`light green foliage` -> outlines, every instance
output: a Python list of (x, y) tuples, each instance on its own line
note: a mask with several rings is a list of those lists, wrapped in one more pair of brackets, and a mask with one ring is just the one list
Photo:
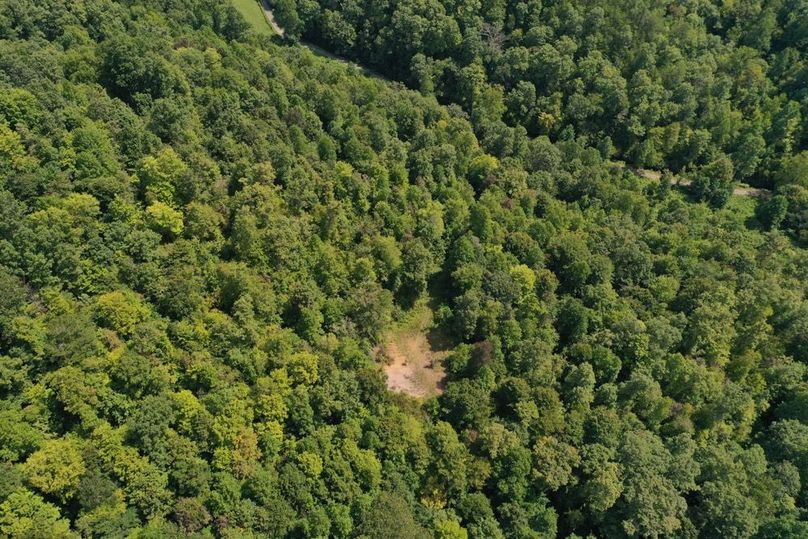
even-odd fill
[(42, 447), (31, 455), (23, 465), (23, 470), (31, 484), (42, 492), (56, 496), (64, 502), (70, 499), (74, 494), (81, 478), (85, 471), (85, 465), (81, 453), (81, 446), (74, 439), (56, 439), (45, 442)]
[(468, 539), (468, 532), (455, 520), (445, 520), (437, 524), (436, 529), (436, 538), (441, 539)]
[(150, 203), (160, 203), (172, 206), (176, 205), (176, 194), (179, 182), (187, 172), (187, 168), (185, 164), (171, 147), (167, 147), (158, 154), (144, 158), (137, 172), (138, 177), (141, 183), (146, 201)]
[(149, 314), (149, 309), (136, 294), (128, 290), (111, 292), (97, 296), (95, 308), (100, 324), (111, 328), (123, 335), (130, 335), (137, 324), (147, 318)]
[(6, 88), (0, 95), (0, 117), (12, 128), (19, 124), (28, 125), (32, 125), (36, 118), (37, 106), (38, 105), (36, 96), (29, 91), (21, 88)]
[(0, 413), (0, 449), (0, 457), (6, 462), (16, 462), (22, 457), (28, 454), (41, 444), (43, 440), (43, 435), (29, 423), (25, 422), (23, 417), (19, 411), (11, 410), (5, 410)]
[(510, 275), (519, 288), (522, 299), (533, 293), (536, 282), (536, 277), (534, 273), (530, 268), (523, 264), (519, 264), (510, 268)]
[(496, 171), (499, 166), (498, 160), (494, 157), (489, 155), (480, 155), (473, 160), (469, 167), (469, 181), (478, 189), (483, 189), (490, 180), (492, 174)]
[(593, 477), (585, 484), (584, 490), (586, 494), (587, 502), (594, 512), (601, 513), (611, 508), (621, 495), (622, 491), (622, 486), (619, 475), (619, 469), (616, 463), (609, 462), (604, 464), (602, 467), (594, 471)]
[(318, 378), (318, 359), (316, 355), (305, 352), (299, 352), (292, 355), (285, 364), (290, 376), (290, 380), (294, 383), (297, 383), (309, 385), (314, 384)]
[(156, 231), (168, 237), (175, 237), (182, 233), (184, 227), (183, 214), (170, 206), (161, 202), (155, 202), (146, 208), (147, 218), (150, 226)]
[(79, 536), (71, 531), (69, 521), (61, 517), (59, 510), (56, 506), (46, 502), (40, 497), (26, 490), (18, 490), (10, 494), (0, 505), (0, 532), (12, 539), (43, 539), (47, 538), (60, 539), (72, 539)]
[(319, 477), (323, 469), (323, 463), (320, 456), (311, 452), (303, 452), (298, 457), (299, 463), (304, 474), (311, 478), (315, 478)]
[(0, 122), (0, 174), (6, 175), (10, 174), (23, 172), (31, 168), (37, 164), (34, 158), (27, 155), (19, 134), (11, 129), (6, 125)]

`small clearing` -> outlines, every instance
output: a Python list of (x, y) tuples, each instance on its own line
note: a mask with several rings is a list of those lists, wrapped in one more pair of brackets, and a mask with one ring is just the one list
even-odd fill
[(432, 311), (426, 307), (420, 307), (411, 313), (411, 318), (399, 327), (388, 332), (382, 343), (377, 349), (377, 355), (385, 364), (384, 369), (389, 390), (409, 395), (419, 399), (426, 399), (442, 393), (445, 375), (441, 362), (449, 354), (449, 350), (438, 344), (431, 338), (430, 331), (433, 324)]
[(255, 0), (233, 0), (233, 4), (244, 18), (257, 33), (262, 35), (271, 36), (278, 30), (273, 31), (274, 27), (271, 27), (272, 22), (266, 18), (261, 5)]
[[(772, 193), (767, 189), (751, 187), (746, 185), (738, 185), (733, 190), (733, 195), (743, 197), (766, 198)], [(653, 181), (659, 181), (662, 175), (660, 171), (640, 168), (629, 168), (637, 175)], [(675, 176), (673, 185), (680, 187), (688, 187), (692, 185), (692, 180), (679, 176)], [(625, 163), (615, 161), (613, 164), (619, 168), (626, 168)]]

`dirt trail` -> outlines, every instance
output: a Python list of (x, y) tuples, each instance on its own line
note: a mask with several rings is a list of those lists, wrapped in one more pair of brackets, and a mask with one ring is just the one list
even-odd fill
[[(375, 71), (367, 67), (348, 60), (326, 50), (319, 46), (309, 42), (301, 41), (300, 43), (312, 51), (316, 55), (334, 60), (355, 68), (361, 71), (364, 75), (387, 81), (391, 80), (390, 79)], [(285, 30), (276, 21), (273, 11), (269, 5), (268, 0), (261, 0), (262, 9), (267, 20), (275, 33), (282, 38), (285, 36)]]
[(279, 26), (275, 20), (274, 15), (268, 4), (268, 0), (261, 0), (263, 11), (266, 18), (275, 33), (282, 37), (284, 36), (285, 32), (283, 28)]

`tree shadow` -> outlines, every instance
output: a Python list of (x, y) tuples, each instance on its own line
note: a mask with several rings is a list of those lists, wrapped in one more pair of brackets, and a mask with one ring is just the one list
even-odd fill
[(438, 352), (451, 350), (459, 344), (459, 341), (451, 335), (447, 328), (434, 324), (426, 331), (426, 339), (431, 349)]

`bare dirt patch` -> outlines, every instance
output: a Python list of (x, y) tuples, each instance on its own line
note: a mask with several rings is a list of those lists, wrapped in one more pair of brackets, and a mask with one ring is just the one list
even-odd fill
[[(740, 185), (733, 188), (733, 195), (744, 197), (767, 198), (771, 195), (771, 191), (761, 188), (757, 188), (744, 185)], [(662, 176), (661, 172), (654, 170), (629, 167), (633, 172), (639, 176), (654, 181), (659, 181)], [(677, 175), (674, 180), (673, 185), (677, 187), (690, 187), (692, 184), (692, 180)], [(615, 161), (611, 164), (619, 169), (626, 168), (626, 163)]]
[(388, 390), (407, 394), (420, 399), (426, 399), (442, 393), (445, 374), (441, 361), (449, 354), (449, 350), (436, 343), (436, 339), (430, 339), (429, 334), (432, 323), (432, 312), (425, 307), (413, 314), (412, 319), (402, 326), (388, 333), (377, 351), (378, 355), (385, 364), (384, 369), (386, 375)]

